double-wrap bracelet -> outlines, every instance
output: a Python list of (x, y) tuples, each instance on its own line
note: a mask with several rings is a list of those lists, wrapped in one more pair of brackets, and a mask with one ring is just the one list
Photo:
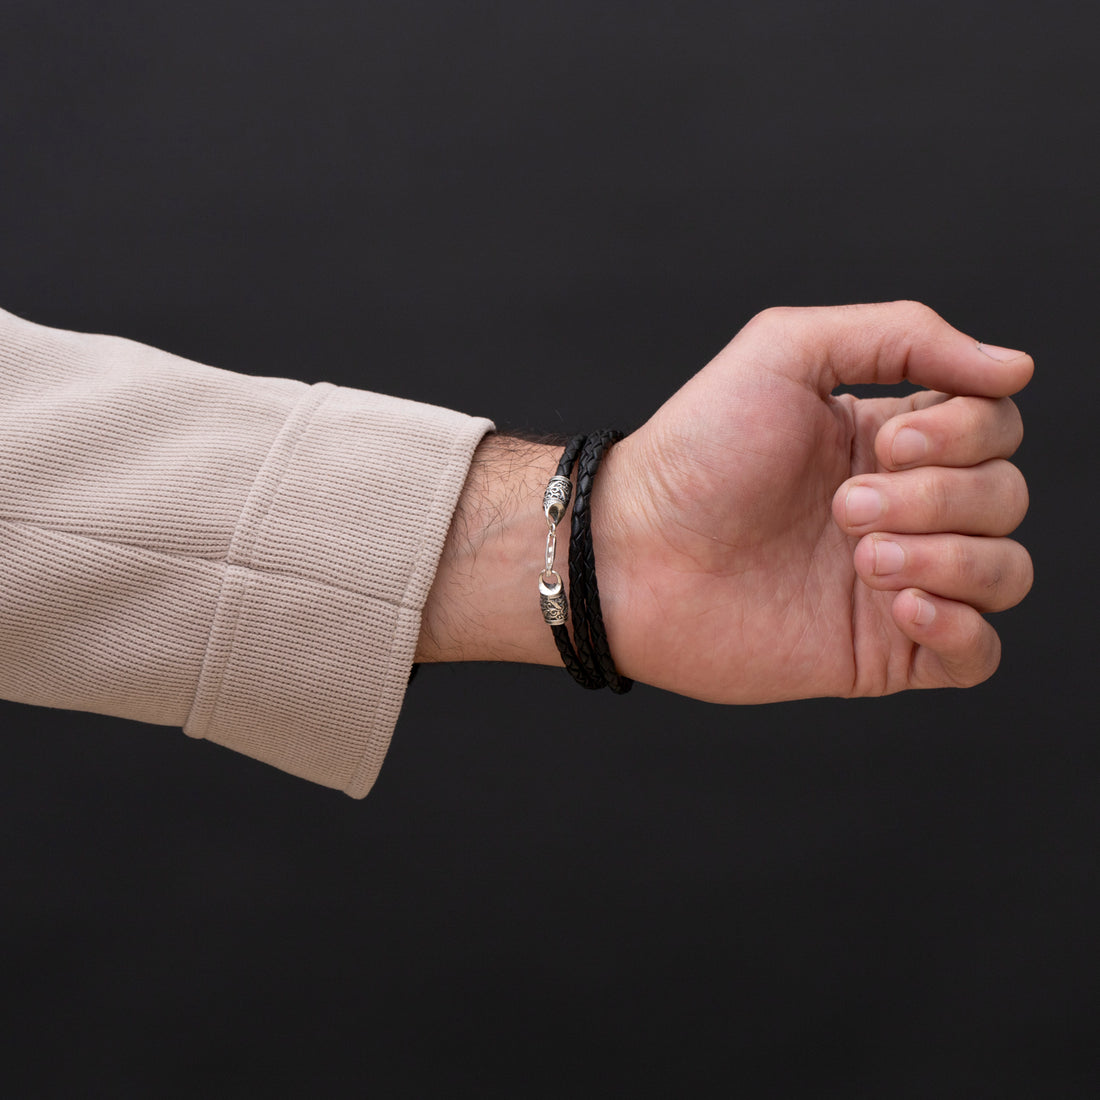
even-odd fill
[[(544, 566), (539, 575), (540, 606), (545, 620), (550, 627), (564, 665), (577, 682), (589, 689), (608, 687), (615, 693), (623, 694), (633, 686), (633, 681), (618, 674), (612, 659), (601, 612), (591, 528), (591, 492), (599, 464), (609, 447), (624, 437), (621, 431), (606, 429), (590, 435), (576, 435), (565, 448), (555, 474), (550, 480), (544, 493), (543, 508), (548, 527)], [(556, 552), (556, 528), (568, 508), (572, 491), (572, 476), (574, 465), (577, 469), (577, 486), (572, 513), (568, 559), (571, 596), (567, 599), (561, 577), (554, 568)], [(572, 613), (573, 636), (571, 640), (567, 624)]]

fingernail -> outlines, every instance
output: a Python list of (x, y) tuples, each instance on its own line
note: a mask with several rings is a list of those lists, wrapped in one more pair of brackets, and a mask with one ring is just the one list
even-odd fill
[(894, 574), (900, 572), (905, 563), (905, 554), (903, 548), (897, 543), (887, 540), (876, 540), (874, 542), (874, 574), (880, 576)]
[(1000, 347), (979, 342), (977, 346), (979, 350), (988, 357), (999, 362), (1005, 362), (1025, 355), (1026, 353), (1022, 351)]
[(926, 438), (921, 432), (905, 426), (896, 434), (891, 447), (891, 460), (895, 466), (902, 466), (918, 462), (926, 455), (928, 448), (928, 443)]
[(883, 504), (881, 496), (876, 490), (863, 486), (857, 486), (850, 489), (846, 495), (845, 506), (846, 520), (848, 525), (853, 527), (862, 526), (875, 520), (883, 512)]
[(915, 599), (915, 609), (912, 619), (913, 623), (920, 626), (928, 626), (933, 622), (936, 613), (935, 607), (927, 600), (917, 597)]

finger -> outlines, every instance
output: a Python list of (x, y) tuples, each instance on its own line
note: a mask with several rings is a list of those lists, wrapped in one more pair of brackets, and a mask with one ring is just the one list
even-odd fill
[(914, 654), (910, 671), (910, 683), (913, 688), (968, 687), (989, 679), (1000, 662), (1001, 647), (998, 635), (973, 607), (931, 595), (921, 590), (909, 588), (899, 593), (892, 603), (892, 614), (897, 627), (919, 647)]
[(833, 518), (846, 533), (856, 536), (877, 532), (919, 533), (948, 532), (973, 535), (1000, 536), (1010, 534), (1024, 518), (1029, 503), (1025, 479), (1017, 468), (1003, 459), (995, 459), (962, 470), (930, 465), (891, 473), (859, 475), (842, 484), (833, 497)]
[(919, 465), (958, 467), (972, 466), (992, 458), (1007, 458), (1014, 454), (1023, 438), (1023, 422), (1015, 403), (1009, 397), (991, 398), (965, 396), (952, 398), (923, 409), (894, 417), (879, 430), (875, 443), (876, 458), (886, 468), (901, 469)]
[(1001, 611), (1017, 605), (1029, 592), (1034, 578), (1032, 561), (1026, 549), (1017, 542), (1006, 538), (973, 537), (951, 534), (922, 535), (874, 534), (862, 539), (855, 549), (854, 562), (857, 573), (866, 585), (876, 590), (897, 591), (907, 588), (918, 588), (935, 595), (970, 605), (983, 613)]
[(836, 307), (784, 308), (768, 310), (754, 318), (750, 325), (773, 326), (774, 367), (804, 378), (807, 365), (815, 372), (814, 382), (823, 396), (841, 384), (875, 383), (894, 384), (907, 379), (923, 387), (948, 393), (999, 397), (1013, 394), (1028, 384), (1034, 365), (1027, 353), (980, 343), (951, 326), (930, 308), (914, 301)]

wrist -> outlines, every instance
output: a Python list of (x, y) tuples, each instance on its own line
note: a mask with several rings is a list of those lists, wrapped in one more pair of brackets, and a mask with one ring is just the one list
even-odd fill
[[(563, 443), (543, 444), (492, 433), (477, 448), (453, 517), (436, 576), (423, 611), (415, 660), (419, 662), (496, 661), (563, 665), (553, 636), (540, 611), (538, 581), (543, 566), (548, 524), (542, 509), (543, 493), (561, 458)], [(629, 518), (640, 514), (627, 498), (630, 438), (608, 448), (593, 485), (591, 502), (593, 551), (597, 569), (602, 615), (613, 660), (620, 675), (634, 678), (633, 668), (641, 666), (632, 646), (631, 599), (637, 595), (628, 579), (638, 573), (631, 558), (633, 543)], [(572, 504), (558, 522), (556, 567), (569, 598), (569, 538)]]
[[(423, 613), (415, 660), (419, 662), (466, 661), (505, 661), (561, 665), (552, 635), (540, 614), (537, 579), (542, 562), (547, 530), (542, 504), (543, 492), (556, 467), (561, 447), (490, 433), (478, 446), (455, 511), (434, 580)], [(563, 545), (559, 542), (560, 571), (568, 591)], [(568, 511), (559, 525), (559, 532), (568, 531)]]

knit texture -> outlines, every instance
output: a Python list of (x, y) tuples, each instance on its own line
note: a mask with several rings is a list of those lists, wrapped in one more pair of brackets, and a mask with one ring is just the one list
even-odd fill
[(376, 779), (398, 717), (415, 650), (421, 614), (475, 447), (492, 423), (449, 410), (335, 385), (245, 375), (203, 365), (124, 339), (49, 329), (0, 311), (0, 696), (22, 703), (95, 712), (174, 726), (355, 797), (364, 797)]

